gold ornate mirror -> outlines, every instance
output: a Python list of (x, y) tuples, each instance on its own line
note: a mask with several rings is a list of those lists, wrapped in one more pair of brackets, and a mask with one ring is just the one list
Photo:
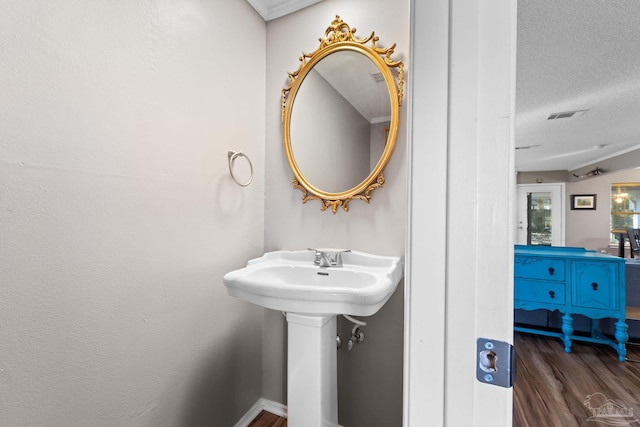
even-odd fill
[(399, 109), (403, 99), (404, 63), (390, 59), (396, 45), (383, 49), (376, 45), (379, 39), (373, 32), (365, 39), (356, 39), (355, 30), (337, 16), (320, 40), (320, 46), (311, 54), (302, 53), (300, 69), (289, 74), (290, 84), (282, 90), (282, 114), (284, 145), (288, 161), (294, 175), (293, 187), (303, 192), (302, 201), (319, 200), (322, 204), (321, 210), (331, 209), (334, 215), (339, 207), (346, 211), (351, 200), (358, 199), (369, 203), (372, 191), (384, 184), (383, 171), (391, 156), (395, 146), (399, 120)]

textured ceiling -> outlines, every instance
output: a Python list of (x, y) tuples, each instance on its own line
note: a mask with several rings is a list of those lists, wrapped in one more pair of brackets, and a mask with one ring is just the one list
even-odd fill
[[(573, 170), (640, 147), (640, 0), (518, 0), (516, 103), (516, 147), (534, 147), (516, 150), (516, 169), (520, 171)], [(322, 0), (247, 0), (268, 21), (311, 5)], [(571, 118), (546, 120), (551, 114), (578, 110), (588, 110)]]
[[(539, 146), (516, 151), (516, 166), (519, 171), (572, 170), (640, 146), (640, 0), (518, 0), (518, 28), (516, 98), (516, 147)], [(588, 110), (582, 115), (554, 120), (546, 120), (550, 114), (576, 110)]]

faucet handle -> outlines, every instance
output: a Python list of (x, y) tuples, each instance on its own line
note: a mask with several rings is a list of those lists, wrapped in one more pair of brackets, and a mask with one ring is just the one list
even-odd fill
[(351, 252), (351, 250), (349, 249), (336, 249), (335, 252), (331, 252), (330, 257), (332, 266), (338, 267), (342, 267), (343, 265), (342, 258), (342, 254), (345, 253)]
[(351, 252), (351, 249), (340, 249), (318, 248), (307, 248), (310, 250), (314, 251), (315, 255), (314, 264), (318, 265), (322, 267), (342, 267), (342, 253)]
[(313, 251), (315, 255), (314, 264), (319, 265), (321, 261), (322, 254), (320, 250), (313, 248), (308, 248), (308, 250)]

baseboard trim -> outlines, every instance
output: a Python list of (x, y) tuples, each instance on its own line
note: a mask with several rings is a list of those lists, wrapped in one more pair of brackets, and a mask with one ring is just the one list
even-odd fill
[(234, 427), (247, 427), (258, 415), (262, 410), (264, 410), (274, 414), (275, 415), (286, 418), (288, 413), (286, 406), (277, 402), (260, 397), (254, 404), (240, 420), (236, 423)]

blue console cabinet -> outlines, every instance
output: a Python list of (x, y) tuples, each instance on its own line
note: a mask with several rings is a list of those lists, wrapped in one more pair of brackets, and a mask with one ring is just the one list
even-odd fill
[[(626, 291), (625, 286), (625, 259), (575, 247), (533, 246), (516, 245), (514, 261), (514, 308), (528, 310), (546, 309), (551, 311), (558, 310), (563, 314), (561, 332), (518, 326), (514, 330), (562, 338), (566, 353), (571, 351), (572, 340), (577, 340), (611, 345), (618, 353), (618, 359), (624, 362), (626, 354), (625, 344), (628, 339), (625, 308)], [(592, 319), (591, 334), (574, 335), (573, 319), (574, 314), (584, 315)], [(615, 341), (607, 337), (598, 330), (598, 319), (611, 318), (615, 319)]]

